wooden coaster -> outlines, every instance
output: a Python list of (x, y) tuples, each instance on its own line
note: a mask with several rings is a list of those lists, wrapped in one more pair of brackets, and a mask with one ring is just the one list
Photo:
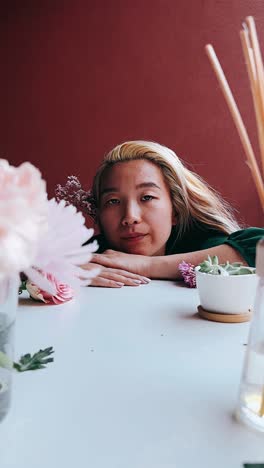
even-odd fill
[(227, 323), (238, 323), (250, 321), (252, 316), (252, 311), (249, 311), (242, 314), (225, 314), (221, 313), (213, 312), (203, 309), (201, 305), (199, 305), (198, 308), (198, 312), (201, 317), (207, 320), (218, 322)]

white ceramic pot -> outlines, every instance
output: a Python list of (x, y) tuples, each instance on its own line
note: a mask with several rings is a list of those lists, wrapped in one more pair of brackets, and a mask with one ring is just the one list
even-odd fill
[(245, 313), (253, 309), (254, 302), (257, 284), (257, 274), (241, 275), (232, 275), (228, 276), (218, 275), (214, 275), (200, 272), (196, 266), (196, 280), (201, 306), (208, 311), (230, 314), (238, 314)]

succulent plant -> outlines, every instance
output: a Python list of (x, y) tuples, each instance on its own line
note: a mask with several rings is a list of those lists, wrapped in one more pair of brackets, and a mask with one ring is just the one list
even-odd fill
[(215, 275), (221, 275), (226, 276), (233, 275), (237, 275), (256, 274), (256, 268), (246, 266), (239, 262), (229, 263), (229, 260), (224, 264), (220, 264), (217, 256), (212, 257), (208, 256), (208, 259), (199, 264), (199, 271), (205, 273)]

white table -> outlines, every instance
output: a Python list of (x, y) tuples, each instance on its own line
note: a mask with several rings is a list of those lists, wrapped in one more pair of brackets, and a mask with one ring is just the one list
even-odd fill
[(55, 348), (55, 361), (44, 370), (14, 374), (12, 407), (8, 416), (0, 425), (0, 468), (241, 468), (244, 462), (264, 462), (264, 436), (254, 432), (237, 422), (232, 415), (236, 402), (249, 324), (225, 324), (209, 322), (197, 317), (196, 308), (199, 302), (197, 291), (166, 281), (153, 281), (148, 285), (132, 288), (127, 287), (120, 289), (83, 288), (79, 299), (61, 306), (39, 306), (22, 300), (18, 313), (16, 332), (16, 356), (50, 346)]

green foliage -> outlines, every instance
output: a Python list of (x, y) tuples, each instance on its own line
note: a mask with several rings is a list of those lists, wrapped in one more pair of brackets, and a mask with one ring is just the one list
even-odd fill
[(27, 290), (26, 285), (26, 280), (22, 280), (20, 284), (18, 292), (20, 296), (20, 293), (21, 295), (23, 291), (26, 290)]
[(256, 272), (256, 268), (248, 267), (239, 262), (229, 263), (228, 261), (224, 264), (220, 264), (217, 256), (212, 257), (208, 256), (208, 259), (203, 261), (199, 266), (199, 271), (205, 273), (216, 275), (230, 276), (231, 275), (240, 275), (253, 274)]
[(264, 463), (250, 464), (252, 463), (247, 463), (243, 465), (244, 467), (245, 468), (264, 468)]
[(13, 366), (18, 372), (22, 372), (31, 370), (35, 370), (45, 368), (47, 364), (54, 361), (54, 360), (55, 359), (47, 357), (50, 356), (53, 352), (54, 354), (53, 347), (49, 347), (47, 348), (41, 351), (41, 349), (36, 353), (32, 356), (29, 353), (22, 356), (19, 361), (18, 363), (14, 362)]

